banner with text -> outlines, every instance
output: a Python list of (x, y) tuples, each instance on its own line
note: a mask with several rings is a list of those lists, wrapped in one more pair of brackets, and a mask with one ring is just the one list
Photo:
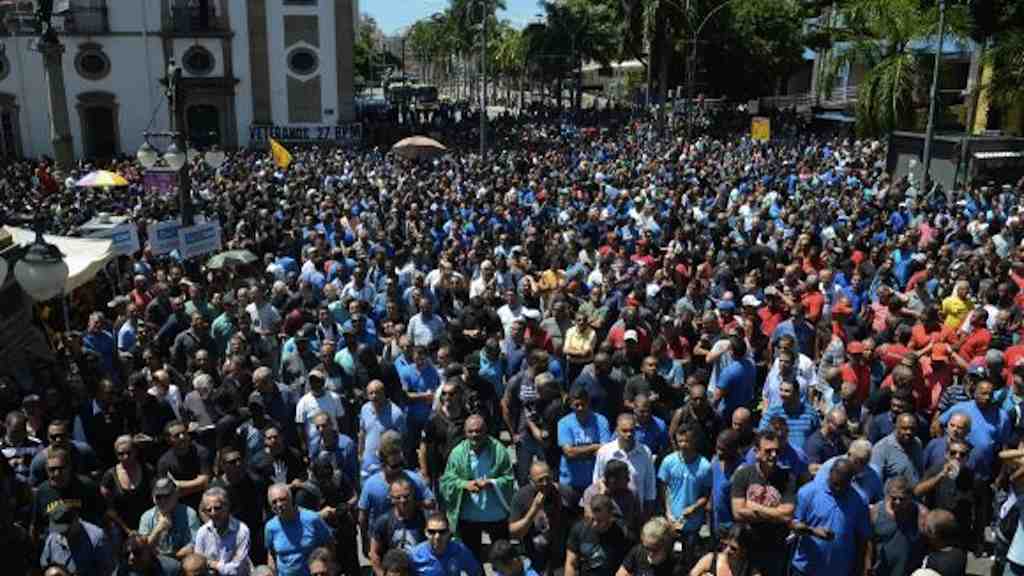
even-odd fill
[(362, 141), (362, 125), (357, 123), (345, 125), (311, 125), (305, 126), (283, 125), (250, 125), (250, 146), (265, 146), (270, 138), (283, 142), (330, 142), (338, 144), (354, 144)]
[(178, 172), (168, 168), (151, 168), (146, 170), (143, 176), (144, 191), (148, 198), (156, 196), (164, 199), (172, 197), (177, 194), (178, 180)]
[(120, 255), (131, 255), (140, 250), (140, 243), (137, 226), (131, 222), (127, 222), (112, 229), (112, 247), (115, 254)]
[(178, 248), (179, 244), (178, 232), (180, 228), (180, 224), (178, 220), (169, 220), (150, 224), (147, 228), (148, 241), (153, 255), (160, 255), (168, 253)]
[(179, 251), (182, 258), (190, 258), (218, 251), (222, 248), (221, 229), (219, 222), (206, 222), (183, 228), (178, 229), (179, 243)]

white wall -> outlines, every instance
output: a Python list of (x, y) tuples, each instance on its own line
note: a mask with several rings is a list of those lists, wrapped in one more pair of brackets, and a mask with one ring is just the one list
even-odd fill
[(247, 0), (229, 0), (229, 10), (232, 26), (236, 30), (231, 42), (234, 75), (239, 81), (235, 86), (235, 107), (237, 122), (238, 147), (247, 147), (249, 143), (249, 128), (253, 121), (252, 83), (248, 31)]
[[(116, 8), (108, 10), (111, 30), (115, 32), (134, 32), (140, 35), (66, 36), (60, 38), (66, 49), (62, 60), (70, 128), (75, 156), (80, 157), (83, 151), (80, 115), (76, 107), (79, 93), (102, 91), (115, 94), (118, 106), (119, 146), (122, 153), (133, 154), (142, 143), (142, 133), (149, 126), (149, 130), (167, 130), (168, 124), (165, 106), (154, 116), (154, 108), (162, 97), (158, 82), (165, 66), (159, 36), (155, 35), (160, 23), (159, 0), (144, 0), (144, 2), (118, 2)], [(16, 95), (19, 111), (19, 125), (23, 154), (29, 158), (52, 153), (49, 126), (49, 95), (41, 54), (30, 49), (36, 39), (29, 37), (8, 37), (2, 39), (11, 71), (0, 83), (0, 91)], [(100, 44), (111, 63), (111, 71), (104, 79), (90, 80), (79, 75), (73, 63), (80, 45), (86, 43)]]

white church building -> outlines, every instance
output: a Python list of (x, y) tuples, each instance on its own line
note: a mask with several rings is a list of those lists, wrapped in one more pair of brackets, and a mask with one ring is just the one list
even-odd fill
[[(56, 0), (54, 22), (64, 49), (62, 67), (75, 158), (133, 155), (142, 144), (144, 131), (168, 131), (171, 121), (162, 83), (170, 59), (181, 67), (185, 127), (180, 127), (197, 146), (216, 144), (228, 148), (265, 145), (267, 135), (280, 134), (291, 140), (339, 140), (354, 120), (353, 47), (359, 0)], [(0, 158), (51, 156), (49, 99), (42, 54), (35, 50), (39, 29), (34, 19), (34, 0), (0, 0)]]

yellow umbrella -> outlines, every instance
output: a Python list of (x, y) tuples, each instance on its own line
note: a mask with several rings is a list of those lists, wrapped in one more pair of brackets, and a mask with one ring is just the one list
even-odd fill
[(76, 186), (89, 188), (96, 187), (104, 187), (127, 186), (129, 183), (124, 177), (117, 173), (104, 170), (98, 170), (90, 173), (80, 179), (76, 182)]

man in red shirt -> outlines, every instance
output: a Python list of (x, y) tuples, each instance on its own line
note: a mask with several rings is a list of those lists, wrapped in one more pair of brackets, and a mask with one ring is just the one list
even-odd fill
[(980, 307), (975, 309), (971, 315), (970, 327), (970, 331), (962, 340), (958, 349), (959, 354), (965, 361), (969, 362), (974, 358), (984, 355), (988, 348), (992, 338), (991, 333), (987, 328), (988, 312), (985, 308)]
[(854, 382), (857, 386), (857, 393), (858, 399), (862, 402), (866, 400), (870, 391), (870, 369), (865, 358), (866, 348), (863, 342), (859, 341), (851, 341), (847, 346), (847, 353), (849, 357), (849, 361), (841, 366), (841, 370), (843, 381)]
[(801, 302), (803, 303), (806, 317), (811, 323), (816, 325), (821, 316), (821, 313), (825, 303), (825, 299), (824, 295), (819, 288), (819, 281), (817, 275), (811, 274), (807, 278), (802, 288)]
[(765, 336), (771, 337), (779, 323), (785, 320), (786, 309), (784, 305), (779, 291), (773, 286), (769, 286), (764, 290), (765, 298), (768, 303), (757, 312), (761, 320), (761, 330)]

